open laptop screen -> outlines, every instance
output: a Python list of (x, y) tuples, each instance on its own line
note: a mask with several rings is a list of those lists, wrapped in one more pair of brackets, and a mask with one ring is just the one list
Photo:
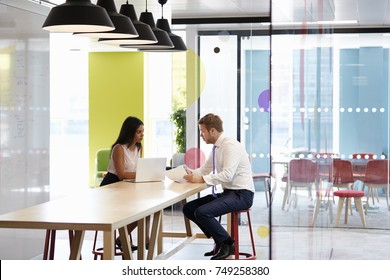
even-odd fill
[(136, 176), (135, 180), (127, 180), (127, 179), (124, 181), (137, 182), (147, 182), (160, 181), (164, 181), (165, 177), (166, 163), (166, 158), (162, 157), (160, 158), (139, 158), (137, 162), (136, 175)]

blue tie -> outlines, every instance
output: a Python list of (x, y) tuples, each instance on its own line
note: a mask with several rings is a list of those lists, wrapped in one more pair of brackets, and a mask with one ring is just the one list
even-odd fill
[[(215, 151), (216, 147), (217, 146), (213, 145), (212, 152), (213, 168), (213, 174), (215, 174), (216, 165), (215, 164)], [(213, 197), (217, 197), (216, 192), (215, 194), (216, 186), (214, 185), (212, 185), (212, 195)]]

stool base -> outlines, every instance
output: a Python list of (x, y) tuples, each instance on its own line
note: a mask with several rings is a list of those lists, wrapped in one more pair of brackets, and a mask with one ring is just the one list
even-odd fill
[[(234, 254), (229, 257), (228, 260), (253, 260), (257, 259), (256, 255), (256, 251), (254, 241), (252, 228), (249, 209), (245, 210), (242, 210), (234, 212), (231, 213), (231, 236), (235, 241), (235, 250)], [(247, 213), (249, 232), (250, 230), (250, 237), (251, 241), (252, 253), (250, 253), (240, 252), (239, 243), (239, 215), (245, 212)]]

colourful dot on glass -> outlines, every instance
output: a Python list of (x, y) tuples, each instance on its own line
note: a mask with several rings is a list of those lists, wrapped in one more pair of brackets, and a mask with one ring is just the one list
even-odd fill
[(270, 110), (270, 93), (268, 89), (263, 91), (259, 94), (258, 100), (258, 104), (260, 109), (263, 109), (264, 112), (269, 112)]
[(188, 90), (186, 93), (186, 98), (187, 106), (191, 106), (197, 102), (200, 97), (199, 96), (199, 92), (201, 96), (203, 94), (203, 90), (205, 86), (207, 73), (206, 72), (206, 68), (203, 62), (197, 52), (190, 48), (189, 47), (186, 53), (187, 61), (191, 61), (192, 65), (197, 65), (197, 67), (187, 67), (187, 77), (198, 77), (199, 80), (198, 85), (199, 90)]
[(203, 152), (203, 151), (198, 148), (192, 148), (188, 150), (187, 150), (184, 156), (184, 161), (187, 166), (191, 169), (195, 169), (200, 167), (200, 166), (204, 164), (205, 160), (205, 156)]
[(268, 238), (270, 233), (269, 228), (268, 226), (259, 226), (257, 229), (257, 235), (261, 238)]

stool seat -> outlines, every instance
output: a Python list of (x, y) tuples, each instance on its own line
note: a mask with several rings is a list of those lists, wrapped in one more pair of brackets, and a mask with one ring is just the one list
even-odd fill
[[(254, 241), (251, 221), (250, 216), (250, 209), (244, 209), (246, 210), (242, 210), (231, 212), (231, 236), (233, 240), (234, 238), (235, 244), (235, 248), (234, 255), (232, 259), (235, 260), (255, 260), (256, 258), (256, 251)], [(239, 217), (241, 213), (247, 213), (248, 225), (250, 233), (251, 245), (252, 249), (252, 253), (240, 252), (239, 233)], [(243, 258), (239, 257), (243, 255)]]
[(348, 220), (348, 210), (350, 202), (350, 199), (353, 198), (355, 203), (356, 210), (357, 210), (360, 216), (363, 226), (363, 227), (367, 226), (365, 224), (365, 218), (363, 210), (361, 198), (365, 195), (364, 191), (354, 190), (339, 190), (334, 192), (334, 196), (338, 196), (339, 198), (338, 207), (336, 217), (336, 226), (338, 226), (339, 221), (341, 214), (344, 202), (345, 200), (346, 205), (344, 223), (347, 224)]
[(352, 198), (357, 197), (364, 197), (365, 194), (364, 191), (354, 190), (337, 190), (339, 191), (335, 191), (334, 194), (335, 196)]

